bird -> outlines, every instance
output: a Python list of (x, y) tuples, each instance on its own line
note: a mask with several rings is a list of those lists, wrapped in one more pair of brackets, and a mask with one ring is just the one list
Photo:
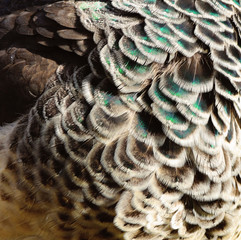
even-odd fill
[(241, 20), (241, 0), (68, 0), (64, 1), (52, 0), (2, 0), (0, 4), (0, 112), (0, 240), (169, 240), (224, 240), (241, 239)]

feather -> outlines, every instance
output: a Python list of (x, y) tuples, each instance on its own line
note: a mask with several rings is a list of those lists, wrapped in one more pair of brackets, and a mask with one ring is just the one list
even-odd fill
[(136, 45), (133, 41), (125, 37), (122, 37), (119, 43), (119, 46), (122, 51), (127, 57), (136, 62), (139, 64), (146, 65), (148, 65), (150, 62), (139, 50)]
[(154, 156), (160, 163), (174, 168), (183, 167), (186, 162), (186, 154), (184, 150), (180, 146), (175, 144), (171, 141), (167, 139), (166, 139), (165, 143), (160, 147), (158, 148), (154, 148), (153, 150)]
[(173, 81), (177, 84), (181, 86), (183, 88), (189, 91), (198, 92), (209, 92), (213, 87), (214, 74), (212, 70), (211, 69), (211, 65), (210, 61), (204, 58), (202, 58), (202, 56), (198, 54), (195, 57), (186, 59), (186, 61), (180, 62), (178, 67), (177, 65), (174, 71)]
[[(0, 4), (0, 131), (0, 225), (1, 239), (52, 239), (141, 240), (188, 239), (192, 240), (211, 239), (240, 239), (241, 147), (241, 108), (240, 85), (241, 53), (240, 49), (241, 3), (236, 0), (122, 0), (91, 1), (25, 0), (20, 2), (15, 0), (3, 0)], [(12, 124), (3, 124), (14, 120)]]
[(162, 93), (169, 98), (179, 103), (187, 104), (192, 103), (193, 103), (198, 100), (197, 99), (198, 95), (197, 94), (186, 90), (181, 88), (180, 86), (173, 81), (173, 76), (171, 75), (167, 75), (169, 76), (162, 76), (162, 78), (160, 80), (159, 87)]

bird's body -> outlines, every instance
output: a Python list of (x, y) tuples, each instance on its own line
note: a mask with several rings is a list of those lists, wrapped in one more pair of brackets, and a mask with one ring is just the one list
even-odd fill
[[(0, 128), (0, 240), (34, 239), (49, 240), (147, 240), (187, 239), (191, 240), (218, 239), (241, 239), (241, 175), (241, 104), (240, 100), (241, 76), (241, 2), (234, 0), (132, 0), (88, 1), (21, 1), (3, 1), (0, 20), (0, 72), (2, 80), (1, 122), (11, 121), (22, 114), (17, 120)], [(12, 109), (8, 99), (20, 98), (21, 109)], [(16, 91), (8, 96), (9, 86), (20, 86), (21, 92)]]

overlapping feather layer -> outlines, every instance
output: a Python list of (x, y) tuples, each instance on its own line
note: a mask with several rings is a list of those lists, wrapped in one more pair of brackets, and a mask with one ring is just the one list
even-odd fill
[[(231, 211), (231, 205), (237, 207), (240, 203), (237, 191), (239, 183), (240, 161), (240, 72), (239, 21), (240, 3), (236, 1), (128, 1), (122, 0), (109, 3), (77, 3), (83, 25), (97, 36), (100, 28), (108, 38), (100, 51), (100, 59), (119, 91), (118, 98), (134, 111), (132, 119), (128, 120), (132, 132), (118, 138), (112, 166), (108, 166), (114, 180), (128, 191), (121, 196), (117, 209), (116, 225), (127, 232), (126, 239), (144, 239), (145, 234), (154, 238), (162, 236), (173, 238), (180, 236), (189, 236), (190, 226), (196, 225), (203, 229), (222, 228), (225, 221), (227, 226), (231, 225), (227, 212)], [(170, 215), (166, 216), (155, 205), (145, 210), (149, 198), (155, 199)], [(165, 198), (165, 191), (173, 191), (178, 197)], [(146, 179), (137, 186), (132, 185), (132, 180), (137, 178)], [(109, 97), (111, 107), (116, 96)], [(217, 207), (214, 202), (225, 203), (222, 207)], [(208, 234), (212, 237), (212, 230), (207, 230)], [(144, 151), (147, 155), (138, 156)], [(128, 175), (123, 177), (122, 171)], [(131, 12), (134, 17), (128, 17)], [(100, 126), (95, 124), (97, 130)], [(110, 116), (115, 115), (112, 111)]]
[[(62, 87), (49, 86), (49, 90), (40, 98), (36, 106), (29, 115), (27, 132), (18, 147), (19, 156), (23, 155), (21, 144), (26, 147), (31, 141), (39, 145), (35, 156), (46, 174), (63, 179), (63, 186), (67, 186), (68, 197), (80, 201), (86, 199), (97, 206), (110, 206), (116, 203), (115, 226), (125, 232), (124, 239), (198, 239), (222, 237), (226, 239), (237, 238), (240, 212), (241, 126), (240, 84), (241, 54), (240, 42), (241, 8), (239, 1), (203, 0), (115, 0), (106, 2), (80, 1), (75, 4), (82, 24), (88, 30), (94, 33), (93, 38), (97, 46), (89, 55), (89, 65), (69, 71), (59, 69), (57, 80)], [(45, 164), (42, 154), (48, 145), (52, 147), (48, 152), (52, 157)], [(56, 162), (65, 168), (63, 172), (56, 172)], [(39, 121), (39, 133), (31, 132), (32, 123), (35, 129)], [(33, 139), (41, 133), (44, 137)], [(41, 176), (36, 178), (42, 185)], [(69, 188), (69, 180), (73, 188)]]

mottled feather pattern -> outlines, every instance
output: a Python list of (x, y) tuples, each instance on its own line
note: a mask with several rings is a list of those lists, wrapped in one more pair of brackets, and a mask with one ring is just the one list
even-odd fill
[[(37, 2), (28, 0), (19, 2), (9, 0), (5, 2), (1, 2), (3, 13), (0, 12), (0, 49), (1, 86), (0, 123), (1, 125), (7, 122), (11, 122), (22, 114), (27, 112), (34, 104), (39, 96), (43, 91), (46, 83), (56, 70), (61, 63), (67, 64), (86, 60), (81, 56), (92, 50), (92, 34), (80, 27), (77, 31), (77, 15), (74, 13), (75, 9), (73, 4), (59, 3), (55, 3), (53, 8), (50, 4), (46, 5), (46, 1), (39, 1)], [(69, 17), (61, 21), (64, 15)], [(4, 11), (12, 13), (4, 15)], [(61, 7), (65, 11), (59, 11)]]
[[(111, 0), (107, 1), (61, 1), (31, 8), (18, 9), (0, 17), (0, 38), (7, 40), (12, 36), (20, 36), (48, 49), (55, 48), (79, 56), (74, 62), (59, 61), (49, 76), (43, 92), (29, 112), (14, 122), (1, 128), (0, 152), (2, 160), (0, 194), (1, 199), (0, 230), (3, 240), (32, 238), (41, 239), (97, 240), (106, 239), (116, 240), (217, 239), (241, 239), (240, 215), (241, 169), (241, 63), (240, 31), (241, 27), (241, 2), (236, 0)], [(1, 48), (9, 49), (7, 44)]]

